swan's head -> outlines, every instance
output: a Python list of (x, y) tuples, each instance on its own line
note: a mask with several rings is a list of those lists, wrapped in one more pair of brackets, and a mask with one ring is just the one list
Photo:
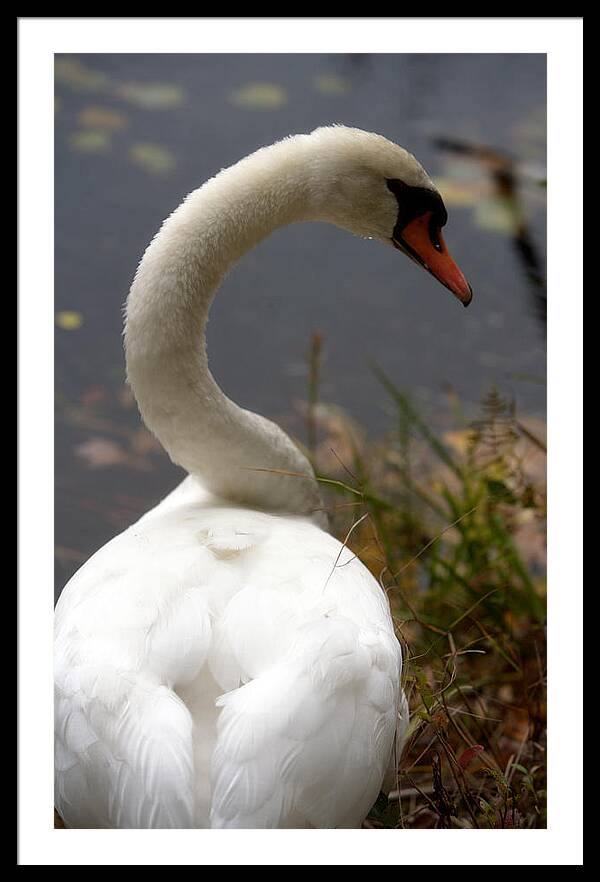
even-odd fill
[(315, 130), (309, 137), (316, 148), (314, 152), (316, 198), (323, 218), (360, 236), (378, 239), (397, 248), (429, 272), (467, 306), (472, 298), (472, 289), (450, 254), (442, 236), (442, 230), (447, 220), (447, 214), (442, 198), (424, 169), (412, 154), (380, 135), (342, 126), (332, 126)]

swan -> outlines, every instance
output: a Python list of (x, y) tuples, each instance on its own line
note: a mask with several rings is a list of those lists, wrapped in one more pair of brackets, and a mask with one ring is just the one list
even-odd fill
[(55, 614), (55, 806), (68, 828), (358, 828), (383, 787), (392, 787), (409, 711), (400, 687), (402, 659), (385, 593), (366, 567), (328, 531), (317, 480), (305, 456), (277, 424), (237, 406), (219, 388), (208, 367), (204, 333), (211, 301), (225, 273), (246, 252), (276, 228), (297, 221), (323, 221), (401, 249), (468, 305), (473, 291), (448, 252), (441, 231), (447, 219), (443, 201), (424, 169), (410, 153), (378, 134), (337, 125), (290, 137), (249, 155), (193, 191), (167, 219), (143, 255), (127, 298), (124, 336), (127, 376), (145, 423), (188, 476), (163, 501), (93, 555), (63, 588)]

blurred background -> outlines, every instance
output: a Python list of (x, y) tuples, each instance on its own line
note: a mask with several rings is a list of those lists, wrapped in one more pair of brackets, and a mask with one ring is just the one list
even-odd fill
[(444, 239), (476, 292), (468, 311), (434, 280), (397, 252), (322, 224), (303, 224), (280, 230), (251, 253), (228, 276), (213, 308), (207, 337), (212, 370), (227, 394), (242, 405), (277, 420), (305, 449), (322, 477), (332, 531), (358, 554), (386, 591), (404, 658), (402, 682), (410, 703), (411, 722), (393, 793), (376, 801), (365, 827), (543, 827), (545, 823), (545, 579), (546, 567), (545, 350), (546, 75), (544, 55), (102, 55), (56, 57), (55, 200), (56, 596), (74, 571), (99, 547), (159, 501), (183, 477), (143, 426), (123, 377), (122, 310), (139, 258), (162, 222), (186, 194), (222, 168), (280, 137), (336, 122), (379, 132), (412, 151), (433, 177), (450, 212)]
[(395, 417), (388, 395), (371, 368), (375, 364), (414, 401), (437, 431), (450, 431), (457, 400), (466, 419), (476, 416), (482, 398), (495, 386), (532, 430), (542, 432), (545, 421), (545, 55), (115, 55), (56, 56), (55, 174), (56, 593), (90, 554), (153, 505), (183, 477), (142, 427), (123, 375), (122, 308), (139, 259), (160, 224), (190, 190), (241, 157), (284, 136), (337, 122), (379, 132), (413, 152), (438, 184), (450, 215), (444, 238), (476, 292), (471, 308), (464, 310), (447, 291), (398, 253), (321, 224), (301, 224), (279, 231), (246, 257), (227, 279), (212, 311), (208, 340), (212, 371), (228, 395), (240, 404), (277, 420), (305, 444), (316, 430), (306, 418), (306, 403), (315, 392), (315, 361), (326, 429), (341, 415), (370, 440), (386, 435)]

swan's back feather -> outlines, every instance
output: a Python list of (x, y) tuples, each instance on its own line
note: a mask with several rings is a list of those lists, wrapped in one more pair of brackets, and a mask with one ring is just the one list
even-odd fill
[[(347, 619), (332, 614), (302, 625), (284, 658), (255, 679), (217, 700), (222, 710), (218, 722), (218, 734), (212, 769), (214, 784), (211, 826), (242, 828), (295, 826), (328, 827), (358, 826), (377, 797), (388, 760), (395, 727), (395, 695), (397, 691), (398, 658), (393, 649), (382, 662), (382, 651), (374, 652), (367, 635)], [(380, 648), (377, 638), (371, 641)]]
[(56, 688), (56, 807), (68, 826), (102, 828), (188, 828), (193, 826), (194, 802), (192, 751), (192, 719), (185, 705), (171, 690), (154, 679), (120, 672), (113, 667), (82, 666), (72, 669)]
[(377, 796), (390, 758), (396, 725), (401, 658), (384, 593), (365, 567), (340, 543), (304, 518), (276, 516), (202, 502), (182, 491), (108, 544), (79, 571), (63, 592), (57, 610), (56, 671), (57, 695), (57, 807), (68, 825), (103, 827), (214, 827), (357, 826)]

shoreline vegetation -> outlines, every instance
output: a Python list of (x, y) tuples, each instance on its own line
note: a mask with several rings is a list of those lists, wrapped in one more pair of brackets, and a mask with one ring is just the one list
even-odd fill
[(306, 417), (308, 448), (326, 496), (332, 531), (364, 561), (388, 595), (405, 662), (402, 679), (412, 712), (408, 736), (397, 774), (397, 785), (388, 798), (381, 795), (363, 826), (378, 828), (537, 828), (546, 826), (546, 603), (546, 454), (544, 422), (519, 416), (514, 404), (493, 387), (484, 398), (477, 420), (467, 420), (454, 393), (447, 393), (452, 427), (443, 433), (431, 428), (410, 400), (379, 368), (373, 368), (395, 408), (393, 429), (385, 439), (369, 443), (341, 411), (318, 402), (318, 386), (323, 340), (314, 334), (309, 359), (309, 387)]
[[(306, 436), (305, 448), (320, 482), (332, 532), (364, 562), (387, 593), (404, 659), (402, 684), (411, 708), (408, 735), (398, 766), (396, 785), (388, 798), (381, 794), (363, 825), (368, 828), (542, 828), (546, 826), (546, 427), (543, 420), (518, 414), (514, 403), (493, 387), (483, 399), (476, 417), (466, 414), (456, 393), (447, 389), (448, 412), (432, 426), (409, 397), (377, 367), (372, 368), (393, 409), (387, 436), (373, 440), (339, 407), (320, 401), (324, 340), (314, 332), (309, 350), (307, 395), (287, 427)], [(96, 385), (87, 390), (76, 405), (58, 401), (60, 418), (77, 427), (84, 439), (74, 450), (83, 467), (104, 474), (115, 469), (144, 480), (164, 467), (164, 451), (138, 421), (123, 426), (123, 413), (133, 413), (136, 404), (126, 386), (115, 393)], [(141, 495), (122, 497), (94, 501), (93, 511), (114, 533), (128, 526), (153, 503)], [(58, 571), (74, 572), (86, 557), (81, 548), (56, 547)], [(55, 813), (55, 827), (64, 826)]]

